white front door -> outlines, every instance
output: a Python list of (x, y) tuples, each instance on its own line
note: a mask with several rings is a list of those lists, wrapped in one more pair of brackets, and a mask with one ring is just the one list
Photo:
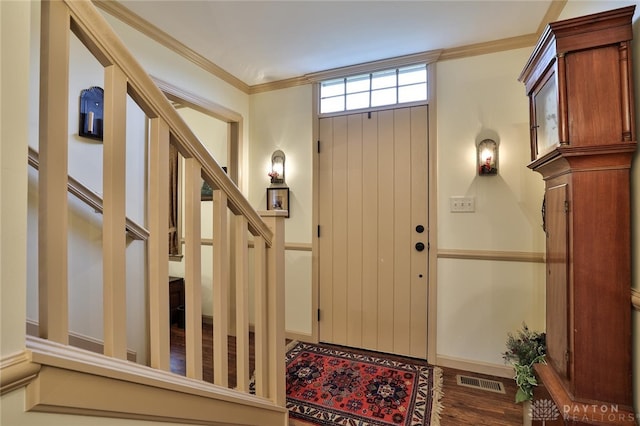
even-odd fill
[[(336, 344), (422, 358), (427, 358), (427, 289), (428, 285), (427, 214), (427, 175), (428, 106), (419, 106), (319, 119), (320, 150), (319, 154), (319, 275), (320, 341)], [(425, 245), (421, 251), (418, 243)]]

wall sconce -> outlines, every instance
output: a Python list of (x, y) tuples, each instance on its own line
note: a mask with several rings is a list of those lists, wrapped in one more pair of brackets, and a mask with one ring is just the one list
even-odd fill
[(288, 213), (286, 217), (290, 217), (289, 196), (289, 189), (285, 182), (285, 161), (286, 157), (283, 151), (277, 150), (272, 154), (271, 161), (271, 170), (269, 174), (271, 181), (271, 185), (266, 189), (267, 195), (267, 210), (286, 210)]
[(477, 146), (477, 160), (478, 176), (490, 176), (498, 174), (498, 145), (493, 139), (483, 139)]
[(103, 140), (103, 100), (104, 96), (102, 88), (95, 86), (81, 91), (80, 100), (79, 136), (100, 140)]
[(285, 184), (285, 156), (284, 152), (280, 150), (276, 150), (272, 155), (271, 160), (272, 166), (269, 175), (271, 178), (271, 184)]

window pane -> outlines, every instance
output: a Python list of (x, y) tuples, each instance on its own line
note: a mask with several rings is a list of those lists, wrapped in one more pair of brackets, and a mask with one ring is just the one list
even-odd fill
[(388, 71), (379, 72), (372, 74), (372, 90), (384, 88), (395, 87), (396, 85), (396, 70), (386, 70)]
[(364, 108), (369, 108), (369, 91), (366, 92), (347, 95), (347, 110), (350, 110)]
[(370, 82), (369, 75), (359, 75), (361, 76), (349, 77), (347, 79), (346, 85), (347, 87), (347, 93), (366, 92), (370, 91)]
[(403, 68), (399, 70), (399, 81), (398, 85), (402, 86), (410, 84), (421, 83), (426, 82), (426, 65), (421, 65), (419, 66), (415, 66)]
[(338, 80), (333, 80), (322, 82), (321, 87), (321, 92), (320, 94), (321, 98), (325, 98), (344, 94), (344, 79), (336, 79)]
[(419, 102), (427, 100), (427, 69), (426, 64), (418, 64), (392, 69), (324, 81), (320, 85), (320, 113), (337, 112), (400, 104), (399, 103)]
[(372, 107), (376, 106), (380, 106), (394, 104), (396, 103), (396, 87), (391, 87), (393, 88), (383, 89), (371, 92), (371, 105)]
[(328, 113), (333, 112), (344, 111), (344, 96), (338, 96), (336, 97), (332, 97), (321, 100), (320, 113)]
[(408, 86), (400, 87), (398, 91), (399, 100), (398, 101), (399, 103), (421, 101), (427, 99), (427, 92), (426, 83), (417, 84)]

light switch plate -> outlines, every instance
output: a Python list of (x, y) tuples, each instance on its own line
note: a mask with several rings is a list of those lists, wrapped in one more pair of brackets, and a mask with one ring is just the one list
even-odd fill
[(475, 197), (457, 196), (450, 196), (450, 212), (461, 212), (466, 213), (475, 212)]

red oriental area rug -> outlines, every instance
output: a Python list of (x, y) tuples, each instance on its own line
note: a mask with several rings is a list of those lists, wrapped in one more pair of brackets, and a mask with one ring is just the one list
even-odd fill
[(351, 352), (346, 348), (328, 345), (315, 345), (304, 343), (295, 343), (286, 354), (286, 377), (287, 407), (291, 416), (317, 425), (374, 426), (400, 425), (405, 426), (435, 426), (439, 424), (440, 401), (442, 382), (442, 370), (425, 362), (410, 358), (374, 356)]

